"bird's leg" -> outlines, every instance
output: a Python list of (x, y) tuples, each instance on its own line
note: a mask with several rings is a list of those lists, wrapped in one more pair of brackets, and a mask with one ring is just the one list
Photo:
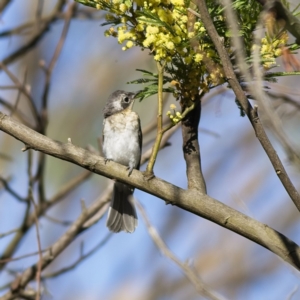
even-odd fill
[(128, 174), (128, 178), (130, 176), (134, 168), (133, 166), (129, 166), (125, 169), (129, 171)]
[(108, 158), (105, 157), (104, 160), (106, 166), (106, 163), (112, 161), (112, 159)]

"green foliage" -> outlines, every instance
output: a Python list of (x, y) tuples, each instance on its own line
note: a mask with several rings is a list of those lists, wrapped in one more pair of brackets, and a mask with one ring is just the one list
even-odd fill
[[(139, 98), (141, 102), (144, 98), (147, 98), (158, 93), (158, 74), (153, 73), (146, 70), (138, 69), (137, 70), (137, 71), (142, 72), (145, 77), (143, 78), (139, 78), (139, 79), (128, 82), (126, 83), (131, 84), (149, 84), (135, 96), (137, 97), (135, 98)], [(163, 92), (173, 93), (175, 92), (174, 88), (169, 87), (167, 88), (163, 88)], [(163, 84), (165, 84), (172, 81), (172, 80), (169, 76), (164, 76), (163, 80)]]
[(267, 81), (276, 77), (280, 77), (291, 76), (300, 75), (300, 72), (299, 71), (295, 71), (293, 72), (268, 72), (264, 74), (264, 79)]
[[(197, 15), (197, 6), (190, 1), (184, 0), (75, 0), (81, 3), (107, 12), (105, 25), (111, 26), (106, 30), (105, 35), (116, 37), (119, 43), (123, 45), (122, 49), (126, 51), (136, 46), (142, 49), (148, 49), (155, 60), (165, 64), (165, 74), (167, 79), (164, 83), (169, 83), (170, 87), (164, 89), (164, 91), (172, 92), (178, 100), (192, 102), (199, 93), (207, 92), (212, 88), (224, 83), (226, 79), (224, 75), (222, 65), (215, 48), (201, 20)], [(234, 0), (232, 6), (236, 13), (241, 36), (245, 44), (246, 61), (250, 66), (252, 62), (251, 54), (253, 46), (253, 35), (262, 7), (256, 0)], [(282, 48), (286, 45), (288, 37), (285, 31), (278, 29), (273, 35), (267, 34), (262, 41), (262, 46), (260, 50), (262, 66), (267, 70), (276, 66), (276, 57), (282, 55)], [(218, 34), (223, 40), (224, 46), (230, 56), (234, 58), (230, 37), (231, 32), (227, 25), (223, 6), (215, 0), (207, 0), (206, 2)], [(139, 95), (142, 99), (157, 93), (157, 75), (141, 70), (148, 77), (136, 80), (130, 83), (139, 83), (148, 84)], [(187, 9), (195, 10), (195, 15)]]

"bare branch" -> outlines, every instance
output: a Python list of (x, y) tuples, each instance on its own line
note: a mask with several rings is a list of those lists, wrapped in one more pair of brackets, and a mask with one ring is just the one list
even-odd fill
[[(84, 230), (82, 227), (85, 222), (97, 211), (101, 209), (107, 202), (107, 200), (105, 197), (99, 199), (93, 203), (90, 207), (83, 211), (77, 219), (63, 235), (55, 242), (43, 256), (41, 262), (42, 269), (45, 269), (76, 237), (79, 234)], [(35, 278), (37, 270), (37, 265), (35, 264), (28, 268), (19, 276), (15, 280), (11, 285), (11, 290), (4, 295), (1, 300), (14, 299), (22, 292), (29, 282)]]
[[(19, 260), (33, 256), (39, 255), (40, 251), (34, 251), (36, 252), (32, 252), (27, 254), (21, 255), (17, 257), (11, 258), (2, 259), (0, 260), (0, 264), (2, 264), (10, 262)], [(47, 249), (42, 249), (41, 252), (45, 252), (49, 250), (49, 248), (45, 248)]]
[(112, 233), (108, 233), (104, 239), (99, 242), (99, 243), (86, 253), (84, 254), (80, 252), (80, 255), (76, 261), (70, 265), (52, 273), (47, 274), (43, 275), (43, 279), (57, 277), (76, 268), (79, 264), (91, 256), (98, 250), (106, 244), (113, 235)]
[[(0, 129), (19, 140), (29, 147), (60, 159), (68, 161), (87, 169), (97, 174), (123, 182), (162, 199), (192, 213), (207, 219), (241, 235), (268, 249), (296, 268), (300, 270), (300, 249), (298, 245), (270, 227), (255, 220), (196, 190), (184, 190), (161, 179), (155, 177), (147, 182), (140, 171), (134, 170), (128, 178), (128, 173), (125, 167), (112, 161), (106, 164), (105, 159), (70, 143), (60, 143), (40, 134), (29, 128), (17, 122), (0, 112)], [(26, 271), (26, 281), (30, 279), (33, 271), (31, 268), (30, 271)], [(81, 227), (87, 219), (82, 216), (78, 220)], [(62, 251), (61, 245), (59, 248)]]
[[(72, 191), (87, 179), (89, 178), (92, 173), (85, 170), (83, 173), (72, 179), (66, 184), (63, 187), (58, 193), (48, 200), (38, 205), (37, 210), (38, 217), (40, 217), (49, 209), (60, 201)], [(10, 258), (16, 249), (25, 233), (31, 228), (31, 226), (35, 224), (35, 212), (30, 214), (28, 209), (24, 218), (22, 226), (18, 229), (14, 237), (1, 256), (0, 259), (4, 260)], [(5, 265), (0, 265), (0, 270), (3, 266)]]
[(37, 264), (37, 268), (36, 277), (37, 287), (36, 300), (40, 300), (41, 290), (40, 292), (41, 275), (42, 267), (41, 263), (42, 259), (42, 250), (40, 236), (38, 218), (37, 210), (37, 206), (34, 200), (33, 195), (33, 179), (31, 170), (32, 166), (32, 152), (30, 149), (28, 152), (28, 171), (27, 169), (29, 183), (28, 184), (28, 198), (31, 202), (33, 206), (34, 210), (33, 214), (34, 214), (36, 231), (37, 243), (38, 247), (39, 259)]
[(70, 226), (72, 223), (72, 221), (60, 220), (51, 216), (50, 216), (46, 214), (43, 217), (48, 220), (54, 223), (59, 224), (63, 226)]
[(5, 64), (0, 62), (0, 69), (3, 69), (9, 78), (12, 80), (19, 90), (21, 92), (25, 95), (28, 100), (29, 106), (33, 115), (33, 116), (35, 119), (37, 128), (39, 128), (40, 120), (39, 114), (35, 105), (35, 103), (26, 86), (20, 82), (18, 78), (11, 72), (9, 70), (5, 65)]
[(6, 8), (12, 1), (10, 0), (2, 0), (0, 4), (0, 14), (4, 13), (3, 12)]
[(222, 296), (218, 295), (213, 291), (203, 282), (192, 268), (186, 263), (181, 262), (170, 250), (162, 239), (157, 231), (150, 222), (150, 221), (145, 211), (140, 202), (136, 201), (136, 204), (143, 218), (147, 228), (149, 234), (156, 246), (163, 255), (175, 263), (181, 270), (193, 285), (199, 294), (209, 299), (215, 300), (226, 299)]
[(65, 21), (61, 35), (61, 36), (57, 44), (55, 51), (51, 60), (48, 67), (43, 66), (43, 70), (45, 71), (46, 77), (45, 85), (42, 98), (42, 110), (41, 114), (42, 122), (42, 134), (45, 134), (47, 123), (48, 122), (47, 118), (48, 96), (50, 88), (50, 82), (53, 70), (58, 59), (60, 55), (67, 36), (70, 24), (71, 19), (74, 12), (77, 4), (73, 2), (68, 5), (67, 11), (65, 15)]
[(15, 191), (11, 188), (8, 182), (8, 180), (7, 180), (2, 177), (0, 177), (0, 181), (7, 192), (12, 195), (15, 199), (21, 202), (27, 203), (28, 201), (29, 200), (21, 196)]
[[(14, 116), (24, 124), (29, 127), (32, 127), (32, 123), (28, 118), (22, 111), (17, 110), (14, 112)], [(7, 101), (1, 98), (0, 99), (0, 104), (4, 105), (2, 106), (4, 107), (10, 111), (13, 111), (14, 109), (14, 105), (11, 104)]]
[(4, 233), (0, 233), (0, 238), (4, 237), (16, 232), (17, 231), (19, 230), (17, 229), (14, 229), (10, 230)]
[(41, 40), (44, 35), (48, 30), (51, 23), (52, 23), (57, 20), (58, 15), (62, 10), (67, 0), (58, 0), (58, 1), (53, 11), (49, 16), (47, 22), (43, 23), (41, 23), (40, 30), (39, 30), (35, 33), (33, 35), (26, 44), (21, 47), (3, 59), (3, 63), (4, 65), (8, 65), (16, 60), (21, 56), (25, 54), (32, 49)]
[(292, 299), (294, 295), (297, 291), (299, 287), (297, 284), (293, 289), (288, 296), (286, 300), (292, 300)]

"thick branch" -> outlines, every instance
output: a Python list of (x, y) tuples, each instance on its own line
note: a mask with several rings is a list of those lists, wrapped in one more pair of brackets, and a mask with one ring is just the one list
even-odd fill
[[(134, 170), (129, 178), (128, 173), (125, 167), (114, 162), (105, 163), (105, 159), (93, 153), (69, 143), (60, 143), (40, 134), (29, 128), (17, 122), (0, 112), (0, 129), (24, 143), (27, 147), (47, 154), (57, 158), (71, 162), (95, 173), (110, 178), (116, 179), (162, 199), (187, 211), (207, 219), (241, 235), (268, 249), (299, 270), (300, 270), (300, 247), (285, 236), (266, 225), (255, 220), (196, 190), (184, 190), (161, 179), (155, 177), (148, 182), (140, 171)], [(28, 280), (34, 278), (33, 270), (31, 270)], [(81, 218), (80, 224), (84, 223)]]
[[(206, 186), (205, 182), (201, 168), (201, 163), (200, 150), (198, 138), (198, 129), (200, 118), (201, 112), (201, 108), (200, 95), (195, 98), (196, 106), (182, 121), (182, 128), (183, 148), (184, 158), (186, 162), (186, 169), (189, 189), (195, 189), (202, 193), (206, 194)], [(182, 111), (185, 111), (186, 107), (182, 106)]]

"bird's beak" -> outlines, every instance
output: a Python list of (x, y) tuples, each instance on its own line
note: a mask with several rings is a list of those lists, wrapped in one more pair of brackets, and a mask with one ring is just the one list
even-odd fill
[(134, 98), (133, 100), (130, 104), (129, 107), (130, 111), (133, 107), (135, 100)]

